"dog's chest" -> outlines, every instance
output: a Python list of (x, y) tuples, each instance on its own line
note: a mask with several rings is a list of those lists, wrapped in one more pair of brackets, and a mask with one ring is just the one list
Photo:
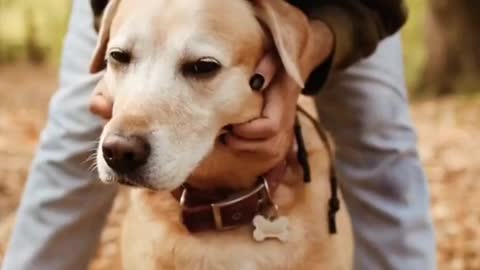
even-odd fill
[[(138, 190), (132, 192), (131, 202), (128, 213), (124, 220), (122, 240), (122, 259), (125, 270), (263, 270), (346, 269), (351, 269), (352, 252), (351, 235), (348, 218), (343, 207), (337, 219), (340, 233), (334, 236), (328, 235), (326, 220), (327, 199), (329, 187), (328, 182), (315, 178), (289, 211), (289, 234), (288, 241), (284, 243), (277, 240), (270, 240), (259, 243), (253, 239), (253, 226), (247, 226), (242, 229), (224, 232), (213, 232), (198, 234), (189, 234), (180, 221), (180, 208), (178, 202), (169, 194), (156, 194), (151, 196), (145, 195), (146, 191)], [(311, 155), (313, 165), (321, 162), (319, 155)], [(312, 175), (320, 175), (321, 168), (312, 167)]]
[(203, 240), (199, 243), (194, 243), (197, 241), (184, 241), (177, 244), (175, 255), (177, 261), (176, 270), (211, 270), (215, 269), (242, 270), (261, 270), (265, 269), (276, 270), (301, 269), (298, 264), (301, 258), (305, 258), (305, 248), (294, 243), (281, 243), (274, 240), (270, 240), (262, 243), (258, 243), (252, 240), (250, 230), (245, 229), (236, 236), (218, 236), (213, 241)]
[(162, 214), (162, 220), (151, 216), (143, 209), (133, 205), (129, 211), (129, 216), (125, 219), (122, 251), (123, 263), (126, 270), (137, 269), (141, 265), (141, 269), (152, 270), (266, 270), (288, 270), (305, 269), (310, 248), (314, 243), (306, 239), (306, 231), (312, 231), (299, 221), (291, 224), (296, 228), (290, 232), (290, 238), (288, 242), (284, 243), (277, 240), (268, 240), (260, 243), (255, 241), (252, 235), (254, 228), (249, 226), (235, 231), (205, 233), (192, 235), (187, 233), (174, 221), (165, 221), (169, 217)]

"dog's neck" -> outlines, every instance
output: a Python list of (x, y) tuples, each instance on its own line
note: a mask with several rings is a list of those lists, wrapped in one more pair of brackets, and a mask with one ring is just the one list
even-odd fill
[[(217, 189), (224, 189), (235, 190), (248, 189), (254, 186), (258, 181), (259, 177), (263, 176), (270, 170), (280, 163), (285, 161), (287, 153), (290, 148), (287, 144), (282, 154), (275, 158), (266, 158), (254, 153), (237, 153), (222, 144), (217, 143), (212, 151), (200, 164), (194, 172), (186, 181), (195, 188), (208, 190)], [(292, 166), (292, 162), (287, 162), (288, 166)]]

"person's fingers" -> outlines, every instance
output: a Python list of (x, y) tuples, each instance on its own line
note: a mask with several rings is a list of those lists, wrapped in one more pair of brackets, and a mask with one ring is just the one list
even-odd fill
[(272, 89), (270, 88), (265, 91), (269, 91), (269, 95), (265, 98), (265, 106), (263, 110), (262, 117), (243, 124), (233, 125), (233, 133), (238, 136), (243, 137), (249, 139), (265, 139), (271, 137), (275, 135), (279, 132), (282, 125), (283, 112), (284, 102), (281, 98), (281, 94), (274, 90), (280, 90), (278, 89)]
[[(274, 120), (278, 125), (281, 121), (281, 118), (288, 108), (285, 107), (286, 104), (288, 104), (288, 100), (286, 100), (285, 93), (285, 89), (278, 87), (276, 83), (269, 88), (265, 90), (264, 95), (264, 107), (262, 112), (262, 116)], [(295, 102), (297, 101), (292, 101)]]
[(275, 80), (269, 88), (265, 90), (264, 95), (265, 104), (262, 113), (262, 117), (258, 118), (246, 123), (234, 125), (233, 128), (233, 133), (238, 136), (248, 139), (266, 139), (276, 135), (284, 125), (284, 127), (290, 126), (295, 114), (295, 110), (296, 100), (298, 95), (295, 95), (295, 89), (291, 90), (284, 89), (286, 87), (296, 87), (291, 82), (283, 80)]
[(278, 133), (279, 128), (280, 128), (278, 124), (275, 124), (275, 122), (268, 118), (259, 118), (251, 121), (247, 123), (242, 124), (234, 125), (232, 130), (235, 135), (241, 137), (245, 139), (257, 140), (270, 138), (271, 137)]
[(102, 95), (95, 95), (91, 98), (90, 102), (90, 106), (89, 108), (92, 113), (97, 115), (105, 119), (110, 119), (112, 116), (112, 111), (113, 103), (107, 98)]
[[(290, 126), (291, 116), (284, 120), (285, 110), (294, 110), (293, 106), (295, 106), (299, 91), (289, 78), (284, 75), (279, 78), (274, 80), (270, 86), (270, 81), (277, 71), (279, 64), (275, 54), (269, 52), (260, 62), (256, 71), (267, 79), (268, 83), (264, 83), (264, 87), (268, 86), (264, 92), (264, 107), (262, 113), (262, 117), (242, 124), (233, 125), (233, 133), (236, 135), (245, 139), (253, 139), (257, 140), (262, 139), (267, 139), (274, 136), (279, 132), (283, 125)], [(286, 112), (290, 115), (295, 113)], [(286, 119), (288, 123), (284, 123)], [(295, 89), (288, 89), (289, 87)], [(291, 104), (288, 106), (285, 104)]]
[(226, 145), (235, 151), (242, 152), (250, 152), (268, 158), (276, 157), (282, 153), (278, 152), (284, 148), (278, 146), (284, 142), (286, 137), (282, 136), (277, 136), (264, 140), (246, 140), (242, 138), (236, 136), (232, 134), (228, 134), (225, 138)]
[(276, 150), (272, 147), (275, 143), (276, 138), (272, 138), (265, 140), (247, 140), (236, 136), (232, 134), (228, 134), (225, 138), (226, 145), (232, 149), (236, 151), (243, 152), (250, 152), (255, 154), (269, 157), (275, 155)]
[(274, 52), (268, 52), (260, 61), (257, 66), (255, 73), (252, 77), (250, 81), (251, 87), (255, 90), (262, 91), (268, 87), (276, 73), (277, 72), (279, 63), (278, 58)]
[(267, 124), (271, 125), (268, 127), (275, 132), (279, 132), (281, 129), (288, 128), (292, 129), (296, 113), (296, 105), (300, 91), (293, 81), (288, 78), (286, 81), (281, 79), (274, 83), (271, 88), (267, 89), (264, 94), (265, 96), (265, 103), (262, 115), (263, 117), (272, 120)]

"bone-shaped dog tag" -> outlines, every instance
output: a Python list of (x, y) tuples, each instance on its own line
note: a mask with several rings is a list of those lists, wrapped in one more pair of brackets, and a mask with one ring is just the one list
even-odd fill
[(280, 217), (274, 220), (270, 220), (261, 215), (257, 215), (253, 220), (253, 225), (256, 227), (253, 233), (253, 237), (256, 241), (261, 242), (271, 238), (280, 240), (280, 241), (284, 242), (288, 241), (288, 227), (289, 223), (288, 218), (284, 217)]

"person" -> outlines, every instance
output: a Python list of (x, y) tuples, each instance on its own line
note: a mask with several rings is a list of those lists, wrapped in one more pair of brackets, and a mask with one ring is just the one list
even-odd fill
[[(316, 96), (316, 103), (322, 120), (333, 136), (337, 146), (336, 164), (343, 194), (352, 219), (355, 238), (355, 269), (370, 270), (420, 269), (424, 270), (435, 269), (435, 242), (429, 208), (427, 184), (416, 151), (416, 137), (409, 114), (403, 71), (401, 40), (397, 32), (405, 20), (403, 1), (380, 1), (326, 0), (313, 5), (313, 1), (295, 1), (297, 5), (305, 11), (311, 19), (321, 20), (329, 26), (334, 41), (329, 58), (313, 72), (307, 84), (308, 88), (323, 88)], [(102, 120), (88, 112), (91, 93), (101, 74), (91, 75), (88, 71), (89, 61), (95, 45), (96, 35), (91, 25), (92, 13), (87, 1), (75, 0), (68, 33), (65, 40), (60, 76), (60, 89), (51, 100), (47, 124), (42, 133), (39, 146), (17, 215), (16, 225), (2, 266), (2, 270), (87, 270), (88, 263), (96, 250), (98, 239), (117, 190), (114, 185), (101, 185), (85, 161), (94, 149), (101, 130)], [(283, 103), (270, 102), (266, 95), (266, 108), (276, 108), (276, 113), (265, 112), (263, 118), (235, 127), (234, 132), (237, 144), (231, 141), (232, 147), (252, 147), (260, 151), (269, 151), (268, 146), (278, 134), (287, 129), (279, 119), (285, 114), (294, 112), (282, 110)], [(93, 109), (101, 114), (106, 105), (104, 99), (93, 99)], [(95, 15), (100, 15), (107, 1), (92, 0)], [(259, 72), (269, 79), (269, 68), (259, 68)], [(272, 93), (275, 89), (268, 88), (265, 93)]]

